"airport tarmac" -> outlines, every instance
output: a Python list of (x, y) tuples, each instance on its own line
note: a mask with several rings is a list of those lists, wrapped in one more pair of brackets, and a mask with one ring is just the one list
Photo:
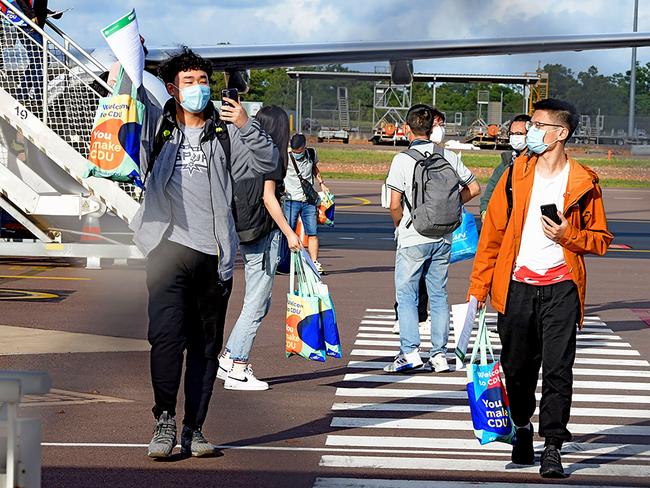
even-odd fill
[[(0, 369), (31, 369), (48, 371), (54, 380), (50, 396), (28, 398), (21, 413), (43, 418), (43, 487), (144, 486), (313, 487), (379, 487), (469, 486), (467, 482), (480, 482), (491, 488), (542, 483), (535, 469), (510, 466), (508, 446), (493, 444), (481, 447), (471, 433), (462, 371), (446, 374), (384, 375), (380, 368), (398, 350), (397, 337), (389, 332), (392, 324), (394, 248), (393, 231), (388, 212), (379, 206), (379, 181), (332, 181), (330, 186), (337, 196), (336, 227), (321, 230), (321, 261), (329, 272), (325, 278), (335, 303), (345, 357), (318, 363), (284, 356), (284, 316), (288, 277), (279, 275), (274, 286), (274, 304), (255, 341), (251, 359), (256, 375), (272, 384), (268, 392), (228, 392), (217, 382), (204, 432), (221, 449), (218, 457), (206, 459), (180, 459), (156, 463), (145, 456), (153, 425), (146, 336), (146, 295), (143, 264), (108, 266), (100, 271), (87, 270), (70, 260), (0, 259)], [(561, 485), (604, 486), (650, 486), (650, 363), (650, 299), (647, 282), (650, 269), (650, 189), (605, 189), (605, 204), (616, 246), (603, 257), (588, 257), (587, 325), (579, 337), (573, 418), (574, 443), (565, 449), (564, 464), (573, 475)], [(449, 303), (465, 301), (470, 261), (450, 266)], [(241, 307), (243, 278), (238, 265), (226, 326), (229, 332)], [(468, 209), (477, 213), (478, 199)]]

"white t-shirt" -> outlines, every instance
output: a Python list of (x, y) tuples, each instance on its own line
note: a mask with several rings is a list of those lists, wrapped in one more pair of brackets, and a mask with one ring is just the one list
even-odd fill
[(561, 213), (564, 207), (564, 196), (567, 186), (569, 171), (568, 162), (561, 172), (551, 178), (543, 178), (536, 168), (529, 205), (523, 230), (521, 243), (515, 266), (515, 274), (527, 276), (531, 273), (518, 273), (519, 269), (524, 267), (538, 275), (545, 275), (548, 270), (555, 268), (565, 263), (562, 246), (547, 238), (543, 232), (540, 206), (554, 203)]
[[(400, 152), (393, 159), (386, 182), (390, 189), (406, 195), (410, 202), (412, 191), (412, 183), (416, 160), (410, 156)], [(443, 238), (431, 238), (423, 236), (417, 232), (412, 224), (406, 228), (406, 224), (410, 221), (410, 213), (406, 205), (403, 205), (403, 216), (397, 229), (397, 248), (404, 248), (416, 245), (440, 241)], [(466, 186), (476, 179), (466, 167), (457, 153), (444, 149), (444, 158), (448, 161), (459, 177), (461, 186)], [(424, 153), (433, 151), (434, 144), (428, 140), (421, 142), (417, 140), (412, 143), (410, 147)], [(451, 233), (444, 238), (450, 242)]]

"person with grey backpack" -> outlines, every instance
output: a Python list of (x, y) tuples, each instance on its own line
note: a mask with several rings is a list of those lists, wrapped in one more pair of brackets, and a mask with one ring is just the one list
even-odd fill
[(429, 140), (434, 120), (441, 112), (423, 103), (410, 108), (407, 114), (405, 128), (410, 141), (410, 147), (393, 158), (386, 182), (391, 191), (390, 212), (396, 229), (397, 243), (395, 274), (396, 297), (400, 324), (400, 352), (390, 364), (383, 369), (387, 372), (405, 372), (421, 368), (424, 364), (420, 355), (420, 335), (418, 327), (418, 294), (420, 278), (424, 276), (430, 304), (431, 332), (432, 347), (429, 359), (430, 368), (436, 372), (448, 371), (446, 352), (449, 328), (449, 311), (447, 299), (447, 282), (452, 232), (460, 225), (462, 205), (480, 194), (480, 185), (474, 176), (465, 166), (458, 155), (440, 147)]

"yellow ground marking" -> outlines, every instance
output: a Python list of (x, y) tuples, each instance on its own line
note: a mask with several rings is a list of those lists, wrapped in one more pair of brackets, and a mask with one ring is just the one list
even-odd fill
[[(43, 292), (38, 292), (26, 290), (0, 289), (0, 300), (30, 300), (49, 299), (53, 299), (60, 298), (60, 296), (55, 294)], [(1, 294), (6, 292), (19, 294), (17, 295), (10, 296), (3, 296)]]
[(349, 205), (336, 205), (336, 208), (339, 209), (352, 208), (371, 204), (371, 201), (368, 199), (360, 197), (351, 197), (351, 198), (360, 202), (355, 204)]
[(97, 335), (85, 333), (76, 333), (54, 330), (48, 330), (16, 326), (0, 325), (0, 356), (28, 354), (94, 353), (99, 352), (133, 352), (140, 351), (145, 352), (150, 350), (150, 345), (146, 340)]
[(47, 280), (70, 281), (88, 281), (92, 280), (91, 278), (75, 277), (64, 277), (42, 276), (35, 276), (13, 275), (0, 275), (0, 279), (24, 279)]

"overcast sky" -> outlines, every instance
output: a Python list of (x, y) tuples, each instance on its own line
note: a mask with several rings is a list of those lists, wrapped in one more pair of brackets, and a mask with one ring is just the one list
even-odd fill
[[(141, 31), (149, 46), (156, 47), (184, 44), (191, 46), (228, 42), (232, 44), (280, 44), (309, 42), (485, 38), (522, 36), (632, 32), (634, 0), (417, 0), (413, 1), (375, 0), (362, 1), (333, 0), (50, 0), (50, 9), (74, 8), (57, 23), (86, 47), (104, 47), (99, 30), (132, 8), (136, 9)], [(534, 71), (538, 63), (562, 63), (577, 72), (595, 64), (601, 73), (610, 74), (629, 70), (631, 49), (574, 53), (549, 53), (492, 57), (448, 59), (433, 61), (415, 61), (416, 72), (513, 74)], [(650, 8), (647, 0), (639, 0), (639, 32), (650, 31)], [(640, 48), (637, 55), (642, 65), (650, 61), (650, 48)]]

